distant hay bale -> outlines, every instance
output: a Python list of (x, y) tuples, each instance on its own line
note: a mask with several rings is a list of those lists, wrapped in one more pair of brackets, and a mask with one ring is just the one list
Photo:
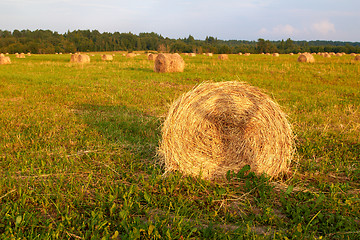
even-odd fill
[(360, 55), (356, 55), (358, 56), (355, 56), (354, 60), (356, 61), (360, 61)]
[(305, 54), (301, 54), (298, 58), (297, 61), (300, 62), (314, 63), (315, 61), (315, 59), (313, 55), (312, 54), (304, 53)]
[(11, 60), (10, 57), (6, 56), (0, 56), (0, 62), (1, 66), (3, 64), (11, 64)]
[(243, 53), (241, 52), (239, 52), (238, 55), (243, 55)]
[(271, 54), (270, 53), (266, 53), (265, 55), (270, 56)]
[(196, 53), (189, 53), (189, 56), (194, 57), (196, 56)]
[(206, 53), (206, 56), (213, 56), (213, 53)]
[(126, 57), (131, 58), (136, 57), (134, 56), (138, 56), (134, 53), (128, 53), (126, 56)]
[(323, 57), (327, 58), (331, 58), (331, 55), (329, 53), (325, 53), (324, 52)]
[(237, 172), (246, 165), (250, 165), (252, 171), (258, 174), (265, 173), (275, 178), (284, 173), (288, 172), (294, 151), (294, 139), (291, 127), (279, 105), (257, 88), (241, 82), (203, 83), (177, 99), (171, 106), (162, 128), (162, 139), (158, 151), (160, 161), (165, 167), (166, 172), (177, 170), (187, 175), (196, 176), (200, 174), (204, 179), (212, 179), (225, 176), (229, 170)]
[(148, 56), (148, 60), (155, 60), (157, 56), (157, 54), (153, 54), (151, 52)]
[(16, 54), (16, 57), (19, 58), (25, 58), (25, 54), (23, 53), (19, 53), (21, 54)]
[(78, 62), (81, 63), (89, 63), (90, 61), (90, 56), (89, 56), (85, 54), (80, 54), (78, 57)]
[(219, 54), (218, 57), (219, 60), (228, 60), (228, 55), (226, 54)]
[(293, 53), (289, 53), (290, 56), (291, 54), (291, 56), (295, 54)]
[(165, 53), (161, 53), (155, 58), (154, 67), (154, 71), (157, 72), (163, 73), (168, 72), (183, 72), (185, 67), (185, 63), (183, 59), (179, 54), (175, 53), (176, 54)]
[(26, 54), (29, 56), (31, 56), (31, 53), (29, 52)]
[(336, 56), (340, 57), (344, 54), (341, 53), (336, 53)]
[(351, 53), (350, 56), (356, 56), (356, 53)]
[(4, 57), (6, 56), (2, 53), (1, 52), (0, 57)]
[(244, 56), (250, 56), (250, 53), (245, 53)]
[(273, 55), (271, 56), (277, 57), (281, 56), (278, 54), (280, 53), (273, 53)]
[(102, 56), (101, 54), (101, 59), (104, 61), (112, 61), (113, 60), (113, 56), (108, 54), (103, 54)]
[(84, 54), (79, 54), (78, 53), (71, 55), (71, 57), (70, 62), (79, 63), (89, 63), (90, 61), (90, 57), (88, 55)]

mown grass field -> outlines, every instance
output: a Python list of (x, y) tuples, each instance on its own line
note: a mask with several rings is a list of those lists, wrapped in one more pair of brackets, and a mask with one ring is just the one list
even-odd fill
[[(0, 65), (0, 239), (360, 239), (360, 63), (355, 63), (350, 55), (328, 59), (317, 55), (315, 64), (297, 63), (297, 56), (282, 55), (278, 57), (262, 55), (241, 56), (231, 55), (228, 61), (219, 61), (216, 56), (183, 57), (186, 62), (184, 73), (153, 73), (153, 64), (144, 54), (130, 59), (117, 54), (112, 62), (103, 62), (97, 54), (91, 58), (91, 63), (82, 65), (70, 63), (70, 55), (33, 55), (20, 60), (11, 55), (12, 65)], [(172, 101), (201, 82), (235, 81), (247, 82), (262, 89), (280, 104), (289, 117), (296, 135), (297, 152), (291, 166), (292, 173), (285, 179), (270, 180), (266, 177), (241, 172), (228, 174), (222, 181), (212, 182), (175, 173), (163, 177), (163, 169), (156, 164), (156, 149), (159, 143), (161, 125)]]

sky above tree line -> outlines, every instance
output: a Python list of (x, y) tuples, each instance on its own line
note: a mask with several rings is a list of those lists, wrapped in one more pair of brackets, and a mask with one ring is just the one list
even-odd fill
[(196, 39), (205, 39), (208, 35), (224, 40), (256, 40), (260, 38), (271, 40), (291, 39), (296, 40), (327, 40), (360, 42), (360, 0), (354, 0), (265, 0), (137, 0), (0, 0), (0, 7), (1, 11), (0, 18), (0, 30), (50, 30), (64, 33), (69, 30), (97, 30), (101, 32), (131, 32), (135, 34), (143, 32), (154, 32), (170, 38), (184, 38), (191, 35)]

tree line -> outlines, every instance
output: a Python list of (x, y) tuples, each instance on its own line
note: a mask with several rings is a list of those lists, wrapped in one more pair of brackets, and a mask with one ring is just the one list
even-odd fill
[(77, 30), (60, 34), (58, 32), (49, 30), (13, 30), (15, 31), (0, 30), (0, 52), (5, 53), (28, 52), (36, 54), (69, 53), (79, 52), (108, 51), (150, 51), (171, 52), (188, 53), (193, 52), (198, 53), (211, 52), (216, 54), (254, 53), (272, 53), (276, 52), (281, 53), (316, 52), (331, 52), (360, 53), (360, 42), (322, 41), (295, 41), (290, 39), (278, 41), (265, 40), (260, 38), (256, 41), (234, 40), (221, 40), (211, 36), (206, 37), (205, 40), (196, 40), (191, 34), (187, 38), (171, 39), (153, 32), (149, 33), (139, 33), (138, 35), (131, 33), (121, 33), (117, 32), (111, 33), (105, 32), (101, 33), (97, 30)]

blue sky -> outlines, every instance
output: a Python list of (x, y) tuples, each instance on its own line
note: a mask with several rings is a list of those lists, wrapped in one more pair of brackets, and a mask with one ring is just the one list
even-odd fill
[(98, 30), (102, 32), (131, 32), (137, 34), (141, 32), (155, 32), (169, 38), (183, 38), (192, 35), (196, 39), (203, 39), (207, 36), (213, 36), (219, 39), (256, 40), (260, 38), (272, 40), (278, 40), (290, 38), (294, 40), (311, 40), (360, 41), (360, 0), (354, 0), (258, 0), (138, 0), (0, 0), (0, 7), (1, 11), (0, 18), (0, 29), (13, 31), (14, 29), (23, 30), (47, 29), (61, 33), (78, 29), (85, 30)]

